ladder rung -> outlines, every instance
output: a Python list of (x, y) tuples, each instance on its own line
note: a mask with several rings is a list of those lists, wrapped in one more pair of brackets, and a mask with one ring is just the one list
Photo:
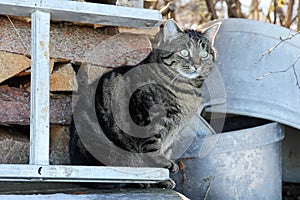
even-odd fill
[(31, 0), (0, 0), (0, 13), (5, 15), (24, 16), (29, 17), (31, 13), (35, 10), (39, 10), (51, 13), (51, 19), (56, 20), (61, 20), (66, 21), (87, 23), (96, 24), (116, 26), (120, 26), (140, 28), (148, 28), (155, 27), (159, 26), (162, 22), (162, 16), (159, 11), (155, 10), (144, 9), (127, 7), (110, 5), (90, 3), (80, 2), (74, 1), (50, 0), (46, 1), (36, 0), (37, 1)]
[(169, 173), (167, 169), (159, 168), (147, 168), (125, 167), (96, 166), (79, 166), (57, 165), (29, 165), (7, 164), (0, 164), (0, 181), (12, 181), (55, 182), (98, 182), (121, 183), (154, 183), (163, 181), (169, 179)]

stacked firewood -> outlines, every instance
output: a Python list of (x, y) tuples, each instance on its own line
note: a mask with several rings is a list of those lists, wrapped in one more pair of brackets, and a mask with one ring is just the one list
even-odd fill
[[(67, 155), (68, 129), (72, 112), (72, 93), (77, 91), (79, 78), (77, 75), (81, 69), (85, 74), (85, 77), (90, 83), (98, 78), (110, 68), (127, 65), (135, 65), (144, 59), (151, 52), (151, 45), (147, 35), (128, 33), (119, 33), (118, 27), (104, 27), (96, 28), (92, 25), (79, 24), (74, 24), (62, 22), (51, 22), (50, 41), (50, 66), (43, 66), (50, 69), (50, 114), (51, 136), (51, 146), (50, 159), (53, 164), (68, 164), (68, 159)], [(30, 20), (0, 16), (0, 131), (0, 143), (6, 144), (0, 146), (0, 163), (28, 163), (29, 138), (30, 110), (30, 81), (31, 67), (30, 53), (31, 35)]]

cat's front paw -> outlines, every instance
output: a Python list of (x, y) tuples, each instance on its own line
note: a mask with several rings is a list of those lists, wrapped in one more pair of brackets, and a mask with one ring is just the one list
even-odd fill
[(179, 171), (179, 167), (176, 163), (172, 162), (171, 161), (170, 165), (169, 165), (165, 168), (168, 168), (171, 174), (172, 173), (177, 173)]
[(141, 152), (145, 153), (148, 152), (152, 152), (159, 151), (161, 147), (162, 137), (161, 139), (161, 134), (155, 134), (155, 135), (145, 140), (145, 142), (143, 142), (141, 148)]
[(156, 187), (170, 189), (174, 189), (176, 187), (176, 183), (171, 179), (158, 183)]

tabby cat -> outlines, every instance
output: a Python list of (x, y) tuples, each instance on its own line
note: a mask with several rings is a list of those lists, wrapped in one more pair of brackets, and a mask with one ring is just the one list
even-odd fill
[(102, 165), (163, 167), (169, 169), (170, 172), (178, 172), (178, 166), (171, 158), (177, 143), (182, 139), (181, 131), (188, 123), (199, 107), (201, 102), (201, 88), (204, 81), (213, 67), (216, 56), (216, 52), (212, 45), (220, 24), (215, 24), (203, 31), (189, 30), (184, 31), (172, 20), (168, 20), (162, 30), (162, 39), (158, 45), (144, 61), (135, 66), (119, 67), (105, 74), (97, 81), (88, 87), (84, 88), (75, 107), (70, 132), (70, 156), (72, 164), (81, 165)]

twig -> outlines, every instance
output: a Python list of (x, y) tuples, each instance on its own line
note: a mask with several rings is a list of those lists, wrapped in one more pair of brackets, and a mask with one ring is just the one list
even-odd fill
[(214, 181), (214, 176), (210, 176), (212, 177), (209, 177), (209, 184), (205, 193), (204, 199), (202, 200), (206, 200), (208, 196), (209, 192), (211, 188), (212, 181)]
[(255, 63), (256, 64), (257, 64), (262, 60), (265, 55), (270, 54), (272, 54), (270, 53), (284, 42), (288, 40), (290, 40), (299, 34), (300, 34), (300, 31), (294, 33), (288, 37), (285, 38), (279, 37), (280, 41), (274, 46), (270, 48), (264, 52), (263, 52), (261, 56)]
[(160, 9), (160, 13), (164, 16), (165, 16), (169, 19), (175, 19), (175, 12), (176, 6), (174, 2), (172, 1), (171, 1), (166, 4), (168, 5), (166, 5), (162, 8)]
[(211, 188), (211, 184), (210, 183), (207, 189), (203, 200), (206, 200), (208, 196), (209, 192)]
[(296, 85), (300, 90), (300, 86), (297, 72), (296, 71), (295, 66), (298, 62), (300, 58), (300, 55), (298, 55), (294, 62), (289, 66), (286, 69), (282, 70), (269, 72), (256, 79), (257, 81), (258, 79), (258, 81), (263, 79), (273, 74), (279, 73), (283, 73), (286, 72), (292, 68), (293, 70), (294, 76), (296, 80)]
[[(299, 90), (300, 88), (299, 81), (297, 73), (295, 68), (293, 64), (292, 70), (293, 68), (293, 72), (296, 80), (296, 85), (298, 88)], [(297, 60), (298, 62), (299, 59), (299, 55)]]
[(16, 33), (16, 34), (19, 38), (22, 44), (28, 55), (30, 55), (30, 53), (24, 41), (19, 33), (19, 32), (15, 26), (11, 19), (7, 14), (6, 16), (11, 24), (13, 28)]

